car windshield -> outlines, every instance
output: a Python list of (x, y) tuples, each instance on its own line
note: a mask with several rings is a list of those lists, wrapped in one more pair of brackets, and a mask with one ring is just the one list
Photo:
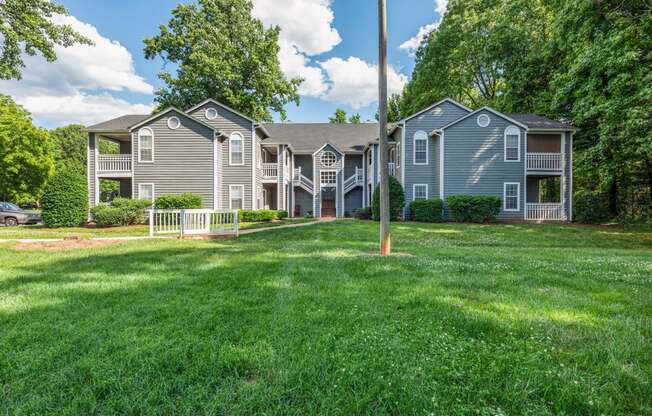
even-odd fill
[(13, 204), (9, 203), (3, 203), (4, 207), (6, 210), (15, 211), (21, 211), (21, 208)]

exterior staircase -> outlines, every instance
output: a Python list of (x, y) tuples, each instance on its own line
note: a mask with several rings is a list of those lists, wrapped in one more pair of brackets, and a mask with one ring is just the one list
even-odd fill
[(346, 194), (354, 189), (359, 186), (363, 186), (363, 170), (356, 167), (355, 173), (344, 181), (344, 193)]
[(314, 194), (314, 182), (302, 174), (301, 168), (294, 169), (293, 182), (295, 186), (298, 186), (303, 189), (310, 194)]

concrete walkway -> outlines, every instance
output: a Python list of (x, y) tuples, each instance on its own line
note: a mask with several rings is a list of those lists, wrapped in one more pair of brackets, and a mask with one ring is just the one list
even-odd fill
[[(334, 221), (336, 218), (329, 218), (327, 219), (317, 219), (311, 222), (306, 222), (295, 224), (289, 224), (280, 226), (260, 228), (239, 230), (239, 235), (245, 235), (268, 231), (283, 229), (309, 226), (321, 223)], [(179, 237), (176, 235), (170, 235), (166, 236), (156, 236), (152, 237), (148, 236), (133, 236), (95, 237), (86, 238), (82, 236), (79, 240), (108, 241), (131, 241), (155, 239), (173, 239)], [(40, 243), (51, 242), (76, 240), (76, 238), (35, 238), (31, 239), (0, 239), (0, 243), (8, 243), (12, 242), (17, 243)], [(197, 235), (198, 239), (203, 235)]]

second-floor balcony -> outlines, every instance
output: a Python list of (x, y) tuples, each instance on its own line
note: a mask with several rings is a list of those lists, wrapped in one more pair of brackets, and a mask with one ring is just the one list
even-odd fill
[(262, 166), (262, 176), (264, 181), (271, 181), (276, 182), (278, 179), (278, 165), (277, 161), (272, 163), (263, 163)]
[(563, 158), (561, 153), (527, 153), (527, 169), (537, 171), (560, 171), (562, 168), (562, 162)]
[(132, 154), (99, 154), (97, 162), (97, 172), (98, 176), (109, 177), (120, 177), (131, 176), (132, 172)]

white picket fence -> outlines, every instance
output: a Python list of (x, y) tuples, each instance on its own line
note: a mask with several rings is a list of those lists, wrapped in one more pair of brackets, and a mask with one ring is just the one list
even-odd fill
[(150, 236), (178, 234), (179, 236), (202, 235), (232, 235), (237, 236), (239, 233), (238, 211), (222, 211), (206, 209), (165, 210), (158, 209), (149, 210), (149, 226)]

